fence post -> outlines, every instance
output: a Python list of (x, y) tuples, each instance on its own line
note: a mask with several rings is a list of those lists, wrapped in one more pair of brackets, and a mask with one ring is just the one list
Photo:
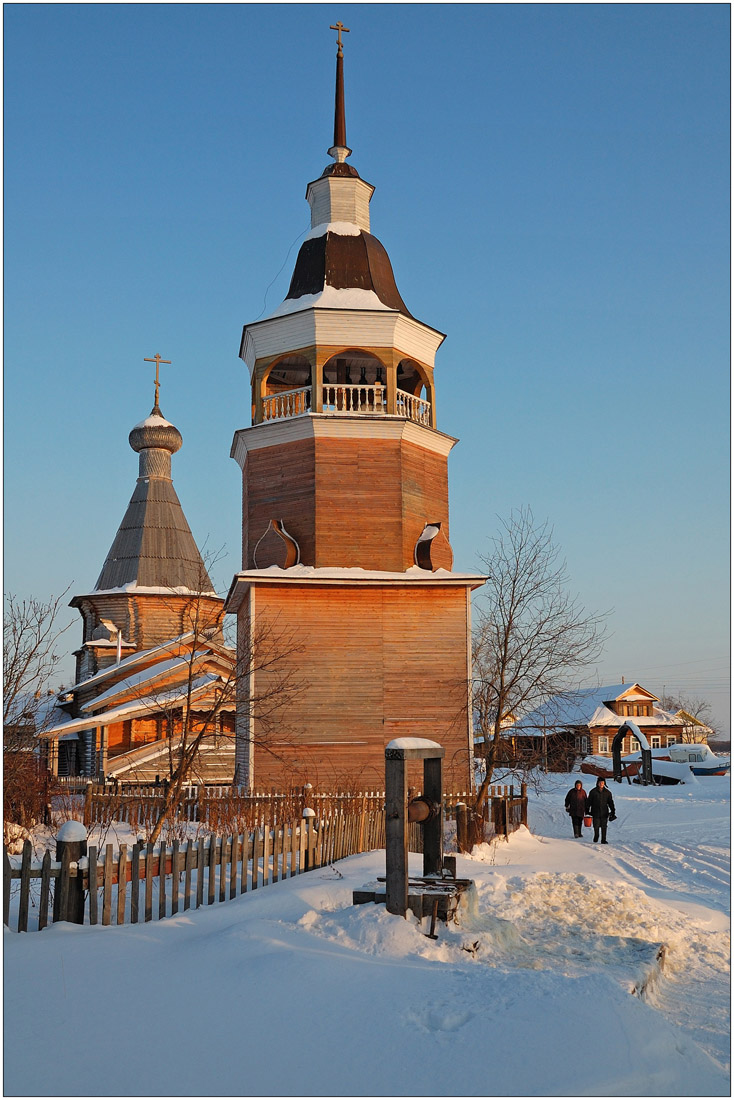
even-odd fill
[[(75, 877), (68, 876), (68, 888), (63, 889), (61, 879), (55, 892), (53, 915), (54, 922), (63, 921), (79, 924), (84, 924), (84, 895), (83, 876), (79, 871)], [(76, 820), (69, 820), (63, 824), (56, 838), (56, 861), (62, 863), (62, 874), (69, 864), (77, 861), (87, 853), (87, 831), (84, 825)]]
[(521, 808), (521, 823), (527, 828), (527, 783), (523, 782), (521, 785), (521, 797), (522, 801)]
[(465, 852), (469, 851), (468, 840), (469, 825), (468, 820), (468, 808), (466, 803), (460, 802), (456, 806), (457, 843), (457, 847), (460, 852)]
[(91, 824), (91, 812), (92, 790), (93, 785), (91, 781), (86, 784), (83, 818), (84, 825), (88, 828)]

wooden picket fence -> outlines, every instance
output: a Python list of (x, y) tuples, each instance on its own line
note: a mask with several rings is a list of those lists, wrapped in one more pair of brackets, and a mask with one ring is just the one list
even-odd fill
[[(184, 842), (176, 840), (155, 847), (140, 840), (129, 848), (122, 843), (117, 854), (109, 843), (102, 854), (94, 845), (78, 863), (71, 861), (66, 850), (58, 863), (47, 849), (41, 861), (34, 862), (31, 841), (25, 841), (19, 867), (4, 849), (4, 924), (10, 926), (11, 897), (17, 896), (17, 931), (42, 930), (54, 917), (50, 914), (53, 895), (55, 913), (66, 914), (68, 898), (76, 891), (85, 923), (109, 925), (158, 919), (229, 898), (331, 864), (348, 856), (385, 847), (384, 793), (380, 792), (345, 792), (321, 795), (308, 792), (309, 808), (318, 805), (321, 812), (304, 818), (300, 809), (290, 822), (277, 819), (303, 792), (288, 795), (262, 794), (243, 796), (251, 801), (244, 809), (259, 819), (268, 805), (275, 817), (268, 825), (256, 820), (253, 826), (225, 836), (214, 833)], [(519, 798), (512, 787), (491, 787), (484, 820), (496, 835), (506, 835), (527, 822), (527, 795), (524, 783)], [(85, 796), (93, 824), (96, 814), (112, 812), (132, 824), (142, 824), (144, 817), (133, 818), (141, 799), (152, 797), (147, 791), (122, 794), (107, 790), (89, 793)], [(466, 810), (473, 793), (465, 791), (445, 794), (444, 805), (446, 820), (456, 820), (459, 850), (470, 850), (472, 842)], [(409, 849), (414, 852), (422, 852), (422, 828), (415, 822), (409, 826)], [(217, 804), (217, 791), (208, 790), (202, 803), (198, 788), (200, 812), (212, 820), (208, 807)], [(231, 787), (220, 789), (223, 802), (232, 797)], [(36, 922), (30, 920), (31, 908), (38, 914)]]
[[(245, 831), (260, 826), (299, 819), (306, 807), (313, 809), (318, 819), (336, 813), (350, 814), (383, 809), (385, 793), (376, 791), (318, 792), (311, 789), (295, 788), (287, 792), (256, 792), (228, 785), (200, 785), (183, 787), (174, 815), (177, 822), (197, 822), (216, 832)], [(167, 781), (157, 784), (110, 783), (104, 784), (88, 783), (85, 793), (83, 819), (86, 827), (116, 821), (126, 823), (135, 829), (151, 828), (160, 814), (167, 792)]]
[[(384, 811), (369, 810), (359, 814), (335, 814), (321, 819), (308, 818), (225, 837), (213, 835), (182, 843), (177, 840), (155, 847), (138, 841), (129, 851), (124, 843), (116, 856), (110, 843), (101, 854), (93, 845), (77, 864), (65, 859), (57, 863), (47, 850), (40, 864), (33, 862), (31, 841), (25, 841), (20, 867), (13, 867), (4, 851), (4, 923), (9, 927), (12, 881), (20, 881), (17, 931), (28, 931), (31, 904), (37, 909), (37, 929), (42, 930), (50, 921), (52, 883), (60, 898), (53, 911), (66, 913), (66, 900), (72, 890), (84, 891), (84, 923), (110, 925), (162, 919), (201, 905), (230, 900), (241, 894), (331, 864), (350, 855), (385, 846)], [(40, 880), (37, 904), (30, 886)]]
[[(295, 788), (286, 792), (271, 791), (256, 792), (228, 785), (200, 785), (183, 787), (174, 816), (178, 822), (197, 822), (216, 832), (246, 831), (261, 826), (299, 819), (306, 807), (313, 809), (318, 819), (336, 813), (352, 814), (383, 810), (385, 791), (318, 791), (311, 788)], [(144, 784), (126, 783), (87, 784), (84, 803), (83, 820), (87, 827), (116, 821), (129, 824), (134, 829), (151, 828), (158, 817), (165, 798), (167, 783)], [(456, 804), (474, 800), (472, 791), (451, 791), (444, 795), (444, 808), (447, 819), (453, 819)], [(496, 786), (490, 789), (490, 799), (512, 797), (512, 788)]]

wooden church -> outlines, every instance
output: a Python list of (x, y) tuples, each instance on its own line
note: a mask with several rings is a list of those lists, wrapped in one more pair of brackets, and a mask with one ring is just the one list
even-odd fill
[(83, 617), (82, 645), (76, 652), (75, 685), (59, 696), (53, 715), (40, 734), (51, 773), (143, 782), (167, 776), (180, 745), (182, 726), (187, 713), (187, 733), (206, 729), (191, 781), (231, 782), (234, 760), (234, 687), (236, 655), (223, 641), (223, 600), (215, 592), (173, 485), (170, 460), (183, 444), (179, 430), (163, 417), (159, 404), (158, 368), (161, 357), (156, 356), (156, 393), (153, 411), (129, 433), (129, 444), (139, 457), (139, 473), (134, 492), (93, 589), (70, 600)]
[[(457, 440), (438, 429), (434, 362), (445, 335), (413, 316), (399, 293), (387, 251), (370, 229), (370, 202), (374, 189), (348, 162), (341, 27), (338, 23), (334, 138), (329, 166), (306, 187), (312, 226), (300, 249), (286, 298), (270, 317), (244, 326), (240, 354), (250, 373), (252, 425), (235, 432), (231, 453), (243, 472), (242, 568), (231, 584), (225, 610), (237, 615), (240, 662), (250, 670), (238, 680), (235, 782), (260, 786), (308, 781), (320, 784), (383, 784), (385, 744), (398, 737), (424, 737), (444, 744), (446, 776), (452, 784), (470, 785), (472, 754), (470, 596), (484, 578), (454, 571), (449, 535), (448, 456)], [(269, 705), (277, 706), (278, 722), (268, 721)]]

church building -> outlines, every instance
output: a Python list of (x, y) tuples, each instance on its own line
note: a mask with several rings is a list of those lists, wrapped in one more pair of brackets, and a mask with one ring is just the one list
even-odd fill
[(158, 369), (161, 357), (156, 355), (156, 393), (153, 410), (129, 433), (129, 444), (139, 457), (139, 475), (129, 504), (93, 589), (70, 600), (83, 617), (82, 645), (76, 652), (75, 686), (58, 697), (52, 717), (40, 734), (51, 773), (143, 782), (170, 774), (169, 749), (176, 753), (186, 712), (188, 732), (208, 728), (190, 779), (231, 782), (233, 762), (235, 652), (223, 642), (223, 600), (215, 592), (173, 486), (170, 460), (183, 444), (179, 430), (163, 417), (159, 404)]
[(235, 433), (231, 453), (243, 472), (242, 568), (231, 584), (225, 610), (237, 615), (240, 662), (249, 664), (249, 674), (239, 677), (235, 781), (260, 787), (293, 783), (381, 785), (384, 780), (384, 746), (397, 737), (426, 737), (445, 746), (445, 773), (450, 784), (470, 786), (472, 761), (470, 596), (484, 578), (454, 571), (449, 534), (448, 457), (457, 440), (439, 429), (434, 360), (445, 335), (412, 315), (400, 294), (386, 249), (370, 230), (370, 202), (374, 189), (348, 162), (341, 23), (338, 34), (334, 135), (330, 164), (306, 188), (312, 226), (299, 251), (286, 299), (269, 317), (244, 326), (240, 354), (249, 371), (252, 424)]

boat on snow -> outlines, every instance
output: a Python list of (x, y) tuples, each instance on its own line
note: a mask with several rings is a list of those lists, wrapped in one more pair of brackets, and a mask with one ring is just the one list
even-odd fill
[(677, 763), (687, 763), (695, 776), (726, 775), (730, 768), (730, 758), (716, 755), (707, 744), (699, 743), (683, 744), (677, 743), (667, 747), (666, 753), (670, 760)]
[[(581, 772), (610, 780), (614, 777), (611, 757), (603, 756), (586, 756), (580, 766)], [(626, 757), (622, 757), (622, 764), (623, 776), (634, 777), (639, 773), (641, 762), (639, 755), (636, 760)]]
[[(664, 748), (652, 749), (652, 768), (654, 781), (664, 784), (673, 784), (685, 781), (685, 777), (692, 772), (695, 776), (724, 775), (730, 770), (730, 758), (715, 755), (707, 744), (685, 744), (677, 743)], [(612, 758), (604, 756), (587, 756), (581, 763), (580, 770), (585, 773), (608, 779), (614, 779)], [(641, 766), (641, 753), (639, 750), (621, 758), (623, 778), (635, 778), (639, 773)]]

